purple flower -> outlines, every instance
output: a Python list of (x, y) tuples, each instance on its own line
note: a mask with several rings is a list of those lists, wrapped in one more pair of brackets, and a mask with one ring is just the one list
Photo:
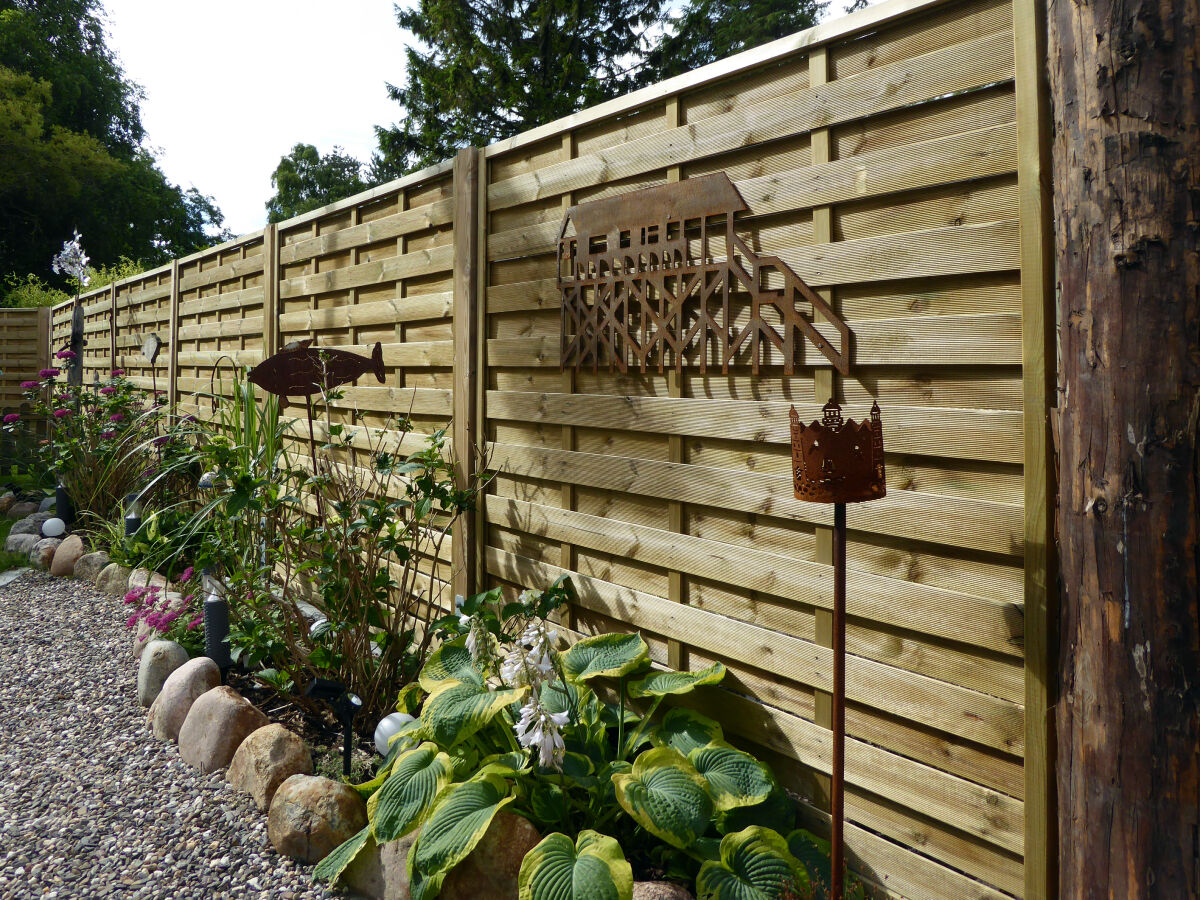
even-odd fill
[(69, 393), (64, 392), (56, 395), (56, 399), (60, 402), (66, 402), (71, 399)]
[(4, 424), (11, 424), (16, 422), (20, 420), (20, 415), (16, 413), (9, 413), (4, 416), (3, 421)]
[(116, 432), (112, 430), (105, 430), (100, 433), (100, 439), (110, 439), (116, 437)]
[(155, 612), (146, 616), (145, 620), (147, 625), (157, 630), (159, 628), (160, 618), (160, 614)]
[[(188, 566), (179, 577), (179, 582), (186, 582), (190, 580), (194, 573), (194, 569), (192, 566)], [(185, 598), (190, 601), (191, 598)]]
[(108, 420), (111, 422), (120, 422), (124, 420), (125, 416), (119, 412), (114, 414), (110, 415)]
[(122, 369), (113, 369), (110, 373), (111, 377), (116, 377), (123, 376), (126, 372)]
[(61, 419), (70, 415), (71, 411), (67, 409), (60, 408), (53, 411), (53, 417), (57, 419)]
[(138, 620), (138, 614), (135, 613), (128, 617), (126, 621), (126, 627), (133, 628), (136, 624)]
[(202, 619), (202, 615), (198, 615), (190, 621), (187, 626), (187, 630), (193, 630), (200, 626)]
[(45, 379), (57, 377), (60, 373), (60, 370), (55, 368), (48, 368), (39, 371), (39, 377)]
[(115, 393), (116, 389), (113, 387), (108, 386), (102, 387), (99, 391), (101, 394), (108, 395)]
[(77, 357), (76, 353), (68, 349), (59, 351), (54, 355), (59, 359), (71, 360)]
[(40, 382), (34, 381), (22, 381), (21, 384), (21, 388), (27, 390), (35, 389), (41, 387)]

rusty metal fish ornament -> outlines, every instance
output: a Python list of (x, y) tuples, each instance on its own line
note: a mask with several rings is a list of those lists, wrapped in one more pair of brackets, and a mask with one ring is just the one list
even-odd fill
[(329, 391), (341, 385), (351, 382), (372, 371), (380, 383), (386, 382), (381, 342), (377, 342), (369, 358), (342, 350), (312, 347), (313, 341), (309, 339), (288, 347), (266, 359), (252, 370), (247, 377), (250, 382), (280, 397), (281, 408), (287, 405), (287, 397), (303, 396), (308, 398), (322, 391)]

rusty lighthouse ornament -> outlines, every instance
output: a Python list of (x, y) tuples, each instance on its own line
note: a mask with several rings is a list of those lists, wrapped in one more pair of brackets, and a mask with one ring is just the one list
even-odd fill
[(794, 494), (801, 501), (835, 504), (833, 537), (834, 595), (833, 622), (833, 654), (834, 660), (832, 718), (833, 743), (830, 806), (832, 821), (830, 899), (841, 900), (844, 886), (844, 756), (845, 734), (845, 649), (846, 503), (874, 501), (886, 496), (882, 423), (878, 403), (873, 404), (868, 418), (859, 423), (843, 419), (841, 407), (834, 399), (823, 406), (821, 421), (803, 425), (793, 405), (790, 412)]

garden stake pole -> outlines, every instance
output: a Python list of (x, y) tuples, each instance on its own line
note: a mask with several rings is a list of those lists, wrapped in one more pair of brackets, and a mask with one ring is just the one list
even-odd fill
[(833, 619), (833, 661), (832, 734), (833, 738), (831, 788), (830, 796), (832, 821), (831, 844), (831, 873), (830, 900), (842, 900), (844, 876), (844, 755), (845, 733), (845, 630), (846, 534), (846, 504), (840, 502), (835, 504), (835, 517), (833, 535), (833, 560), (835, 581)]

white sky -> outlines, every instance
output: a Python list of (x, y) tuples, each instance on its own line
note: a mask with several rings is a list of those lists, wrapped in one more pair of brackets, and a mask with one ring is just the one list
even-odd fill
[[(143, 87), (142, 117), (150, 145), (169, 180), (213, 196), (229, 228), (238, 236), (265, 225), (265, 201), (273, 194), (269, 178), (280, 160), (298, 142), (313, 144), (323, 154), (337, 145), (365, 163), (376, 146), (373, 126), (395, 123), (401, 108), (387, 97), (385, 83), (404, 83), (404, 49), (408, 36), (395, 23), (393, 0), (205, 0), (204, 4), (162, 0), (102, 0), (107, 16), (110, 48), (118, 55), (128, 77)], [(834, 0), (826, 16), (840, 15), (844, 3)]]

